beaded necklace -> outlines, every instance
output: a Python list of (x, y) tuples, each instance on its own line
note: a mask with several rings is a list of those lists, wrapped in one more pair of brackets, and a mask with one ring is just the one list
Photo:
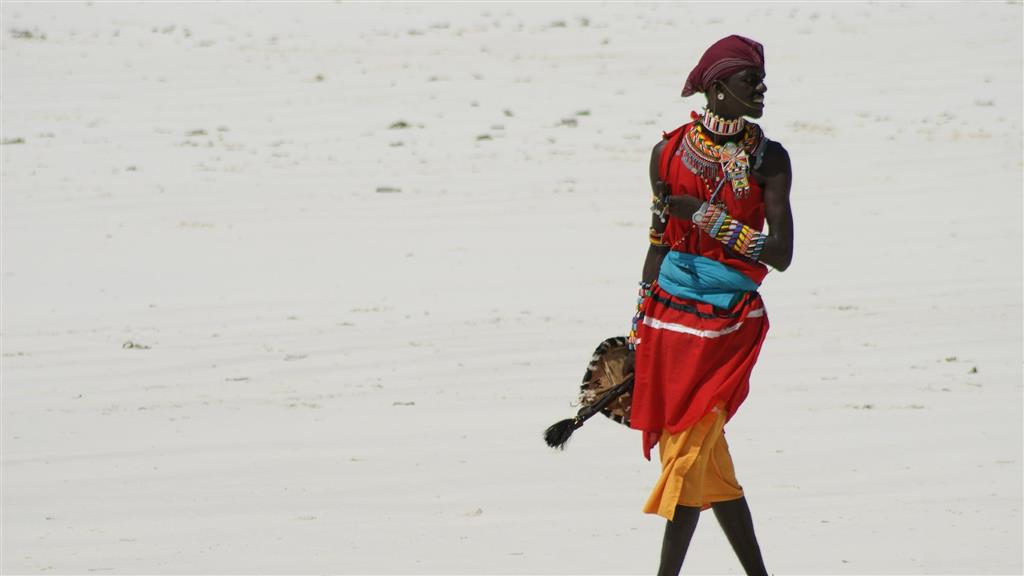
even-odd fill
[(726, 119), (717, 115), (710, 110), (706, 108), (700, 119), (700, 123), (711, 132), (717, 135), (728, 136), (734, 135), (740, 133), (745, 127), (745, 120), (742, 116), (734, 119)]
[(757, 124), (748, 123), (744, 126), (743, 135), (739, 142), (727, 142), (721, 145), (715, 144), (711, 136), (704, 131), (704, 127), (699, 123), (694, 123), (684, 136), (681, 145), (676, 153), (687, 168), (703, 180), (706, 186), (711, 190), (712, 182), (720, 184), (723, 176), (729, 180), (735, 197), (743, 199), (749, 195), (750, 188), (749, 181), (750, 159), (761, 142), (763, 135)]

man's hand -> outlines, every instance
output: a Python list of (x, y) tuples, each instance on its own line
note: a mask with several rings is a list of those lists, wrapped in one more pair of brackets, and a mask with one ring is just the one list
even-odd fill
[(695, 197), (687, 195), (673, 196), (669, 198), (668, 207), (669, 214), (676, 218), (687, 220), (692, 219), (693, 215), (702, 205), (702, 201)]
[(694, 213), (702, 205), (702, 201), (695, 197), (686, 194), (674, 196), (670, 194), (670, 190), (667, 184), (658, 179), (653, 185), (653, 192), (655, 196), (657, 204), (661, 206), (668, 206), (666, 212), (673, 217), (681, 219), (691, 219)]
[(670, 196), (670, 190), (668, 185), (660, 180), (658, 180), (654, 183), (653, 188), (654, 194), (661, 202), (665, 202)]

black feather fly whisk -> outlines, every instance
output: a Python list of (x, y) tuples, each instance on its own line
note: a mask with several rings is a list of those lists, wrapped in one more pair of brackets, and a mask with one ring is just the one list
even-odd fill
[(544, 439), (548, 446), (557, 449), (563, 449), (575, 430), (581, 427), (591, 417), (599, 412), (625, 393), (631, 392), (633, 385), (633, 377), (631, 373), (624, 381), (607, 391), (599, 400), (592, 404), (581, 408), (574, 418), (562, 420), (548, 427), (544, 433)]
[(545, 442), (551, 447), (562, 451), (575, 430), (582, 426), (584, 420), (578, 417), (559, 421), (547, 428), (544, 433)]

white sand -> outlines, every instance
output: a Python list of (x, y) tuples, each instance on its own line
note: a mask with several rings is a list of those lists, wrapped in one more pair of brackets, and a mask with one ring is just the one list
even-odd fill
[[(733, 32), (763, 41), (768, 61), (766, 133), (786, 146), (793, 157), (797, 250), (791, 271), (769, 274), (763, 289), (773, 325), (747, 401), (727, 430), (769, 568), (777, 574), (1022, 573), (1022, 8), (1021, 3), (672, 5), (29, 4), (3, 3), (3, 137), (3, 156), (2, 573), (442, 573), (653, 574), (664, 522), (639, 511), (659, 469), (641, 458), (638, 435), (604, 420), (586, 425), (563, 454), (546, 449), (539, 433), (566, 416), (593, 346), (627, 329), (646, 241), (648, 152), (662, 131), (683, 123), (702, 100), (677, 97), (683, 79), (707, 44)], [(685, 573), (739, 573), (739, 565), (709, 512), (698, 529)]]

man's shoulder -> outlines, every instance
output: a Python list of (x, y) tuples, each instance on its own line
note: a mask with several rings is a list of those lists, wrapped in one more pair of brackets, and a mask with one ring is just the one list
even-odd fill
[(760, 170), (764, 175), (773, 175), (782, 172), (791, 172), (789, 153), (781, 143), (774, 140), (766, 139), (763, 160)]
[(788, 153), (782, 143), (778, 141), (773, 139), (765, 138), (766, 142), (766, 154), (787, 155), (788, 157)]
[(777, 160), (784, 160), (788, 163), (789, 155), (783, 144), (775, 140), (768, 139), (766, 143), (765, 154), (766, 160), (774, 159)]
[(655, 144), (652, 152), (655, 154), (660, 155), (663, 150), (671, 141), (680, 137), (685, 133), (686, 129), (694, 124), (694, 121), (678, 126), (678, 127), (670, 131), (664, 131), (660, 140)]
[(670, 131), (664, 131), (662, 134), (662, 140), (665, 141), (669, 140), (683, 133), (692, 126), (696, 124), (696, 121), (691, 121), (681, 125)]

